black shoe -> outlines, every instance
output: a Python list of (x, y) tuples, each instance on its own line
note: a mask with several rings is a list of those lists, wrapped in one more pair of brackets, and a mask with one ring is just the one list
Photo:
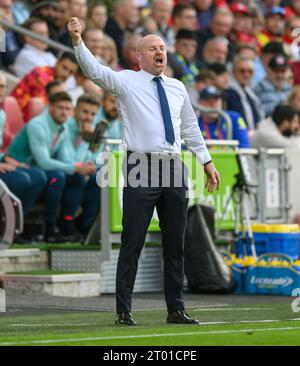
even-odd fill
[(175, 312), (168, 313), (167, 322), (167, 323), (186, 324), (198, 324), (200, 323), (199, 320), (190, 318), (187, 313), (183, 310), (178, 310)]
[(66, 239), (66, 242), (71, 243), (83, 243), (84, 241), (84, 236), (79, 233), (76, 231), (75, 231), (68, 235), (65, 235)]
[(61, 233), (58, 229), (54, 229), (56, 230), (46, 232), (44, 236), (44, 242), (52, 244), (61, 243), (65, 243), (66, 241), (66, 237), (63, 235)]
[(116, 317), (115, 322), (118, 325), (127, 325), (132, 326), (137, 325), (137, 323), (133, 318), (131, 313), (118, 313)]

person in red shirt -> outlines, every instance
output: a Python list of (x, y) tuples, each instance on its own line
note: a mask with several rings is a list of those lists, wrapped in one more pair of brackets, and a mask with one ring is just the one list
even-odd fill
[(28, 122), (28, 104), (32, 97), (39, 97), (43, 103), (47, 105), (46, 85), (55, 79), (58, 79), (64, 82), (72, 75), (76, 74), (78, 67), (77, 62), (74, 55), (72, 53), (64, 52), (53, 68), (48, 66), (35, 68), (20, 81), (12, 91), (11, 96), (16, 98), (20, 106), (24, 118), (24, 122)]

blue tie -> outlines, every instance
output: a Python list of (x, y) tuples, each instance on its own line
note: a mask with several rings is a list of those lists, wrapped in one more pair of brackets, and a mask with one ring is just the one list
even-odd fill
[(164, 89), (161, 83), (161, 77), (154, 77), (153, 79), (157, 84), (157, 88), (160, 101), (162, 114), (165, 128), (165, 136), (167, 141), (172, 145), (173, 145), (175, 141), (175, 137), (174, 132), (169, 106), (166, 94)]

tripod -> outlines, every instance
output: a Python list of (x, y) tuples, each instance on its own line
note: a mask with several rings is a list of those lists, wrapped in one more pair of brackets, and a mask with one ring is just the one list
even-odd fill
[(239, 238), (240, 230), (240, 226), (242, 230), (242, 239), (244, 251), (244, 255), (247, 255), (247, 239), (245, 227), (245, 220), (246, 223), (250, 245), (251, 253), (255, 260), (257, 258), (254, 239), (252, 230), (250, 217), (248, 196), (251, 192), (251, 188), (255, 187), (254, 185), (252, 186), (247, 185), (241, 172), (239, 173), (235, 175), (236, 179), (236, 182), (232, 189), (232, 191), (230, 195), (226, 201), (224, 210), (221, 217), (219, 221), (219, 228), (216, 233), (216, 236), (218, 236), (220, 230), (220, 226), (223, 221), (229, 205), (231, 201), (235, 202), (235, 227), (233, 239), (231, 245), (232, 247), (232, 244), (236, 245), (236, 243)]

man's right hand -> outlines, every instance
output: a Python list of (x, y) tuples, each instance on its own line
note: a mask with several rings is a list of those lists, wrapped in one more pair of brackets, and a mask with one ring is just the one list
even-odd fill
[(81, 23), (77, 17), (72, 17), (68, 24), (68, 27), (69, 33), (72, 39), (72, 42), (74, 46), (78, 46), (82, 41), (81, 35), (82, 29)]
[(76, 167), (75, 172), (79, 174), (84, 176), (87, 175), (92, 174), (96, 172), (96, 168), (94, 164), (88, 163), (77, 164)]
[(3, 173), (10, 172), (16, 170), (16, 167), (13, 166), (9, 164), (5, 163), (0, 163), (0, 172)]

